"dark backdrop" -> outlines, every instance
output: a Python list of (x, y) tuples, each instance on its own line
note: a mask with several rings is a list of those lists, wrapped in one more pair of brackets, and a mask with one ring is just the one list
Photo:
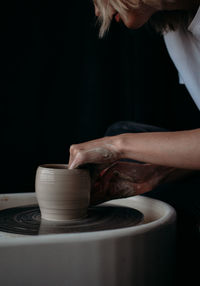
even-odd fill
[(184, 87), (178, 84), (177, 72), (167, 53), (162, 37), (154, 33), (148, 25), (137, 31), (131, 31), (113, 22), (109, 34), (102, 40), (98, 40), (98, 32), (92, 2), (88, 0), (64, 1), (26, 0), (22, 1), (6, 1), (5, 6), (0, 8), (1, 64), (0, 92), (1, 112), (1, 170), (0, 193), (34, 191), (34, 177), (37, 166), (42, 163), (68, 163), (68, 149), (71, 144), (103, 136), (107, 127), (116, 121), (123, 120), (132, 120), (156, 125), (174, 130), (193, 128), (199, 127), (199, 112)]

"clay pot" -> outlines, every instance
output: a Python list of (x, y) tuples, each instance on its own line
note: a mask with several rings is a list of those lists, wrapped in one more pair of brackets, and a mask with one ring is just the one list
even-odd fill
[(89, 204), (90, 194), (90, 178), (89, 171), (82, 169), (75, 169), (69, 170), (67, 165), (61, 164), (46, 164), (38, 167), (36, 174), (35, 189), (38, 202), (40, 208), (41, 214), (42, 219), (58, 221), (63, 221), (75, 219), (79, 219), (87, 215), (87, 209)]

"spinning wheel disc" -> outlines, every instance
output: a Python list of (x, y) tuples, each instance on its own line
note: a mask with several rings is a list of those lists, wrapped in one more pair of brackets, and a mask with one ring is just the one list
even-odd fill
[(25, 235), (53, 234), (64, 233), (74, 233), (87, 232), (107, 230), (123, 228), (130, 227), (134, 226), (142, 222), (143, 218), (143, 214), (139, 211), (135, 209), (127, 207), (111, 206), (101, 206), (93, 207), (89, 208), (87, 216), (83, 218), (78, 220), (74, 220), (63, 222), (58, 222), (43, 220), (42, 221), (39, 208), (36, 204), (31, 206), (27, 206), (11, 208), (0, 211), (0, 231)]

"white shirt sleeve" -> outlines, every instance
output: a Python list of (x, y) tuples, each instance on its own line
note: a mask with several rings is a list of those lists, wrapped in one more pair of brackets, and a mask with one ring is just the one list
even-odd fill
[(178, 71), (179, 80), (179, 84), (183, 84), (184, 85), (185, 84), (183, 79), (180, 73)]
[(188, 28), (189, 31), (200, 40), (200, 7), (199, 7), (195, 16)]
[(168, 52), (176, 67), (179, 75), (179, 80), (180, 84), (184, 83), (194, 101), (199, 109), (200, 111), (200, 6), (197, 11), (195, 16), (187, 29), (180, 28), (175, 31), (171, 31), (164, 35), (164, 38)]

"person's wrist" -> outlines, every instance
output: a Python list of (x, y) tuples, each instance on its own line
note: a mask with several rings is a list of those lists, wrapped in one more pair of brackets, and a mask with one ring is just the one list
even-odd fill
[(128, 133), (123, 133), (125, 134), (122, 134), (115, 136), (115, 146), (118, 153), (119, 159), (125, 158), (127, 157), (126, 150), (127, 141)]

